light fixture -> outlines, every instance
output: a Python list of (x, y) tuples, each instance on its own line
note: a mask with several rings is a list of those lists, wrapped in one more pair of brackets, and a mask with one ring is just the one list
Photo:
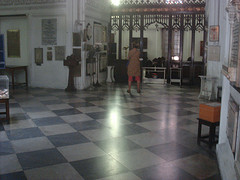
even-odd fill
[(177, 61), (179, 61), (179, 56), (174, 56), (173, 55), (172, 60)]
[(120, 0), (111, 0), (112, 4), (115, 6), (119, 6), (120, 4)]

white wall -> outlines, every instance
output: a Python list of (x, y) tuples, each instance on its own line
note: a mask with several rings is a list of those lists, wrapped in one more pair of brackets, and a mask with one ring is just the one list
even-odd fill
[[(127, 59), (128, 57), (129, 48), (130, 48), (132, 47), (129, 47), (129, 31), (125, 30), (126, 31), (122, 31), (122, 55), (122, 59)], [(125, 51), (123, 48), (124, 47), (128, 47), (128, 49)]]
[[(57, 46), (66, 46), (66, 18), (65, 14), (59, 15), (58, 16), (52, 15), (46, 15), (50, 12), (45, 12), (46, 16), (40, 15), (34, 16), (33, 14), (31, 17), (31, 45), (30, 49), (32, 53), (33, 51), (34, 53), (34, 48), (43, 48), (43, 64), (39, 66), (35, 62), (33, 53), (31, 55), (31, 60), (32, 64), (31, 69), (32, 67), (31, 80), (31, 86), (35, 87), (39, 87), (58, 88), (62, 89), (67, 87), (67, 83), (68, 69), (67, 67), (63, 66), (63, 60), (55, 60), (55, 49), (54, 51), (55, 46), (51, 45), (42, 45), (41, 38), (41, 27), (42, 19), (57, 19)], [(52, 61), (47, 61), (46, 56), (47, 58), (47, 47), (52, 47), (53, 59)]]
[(228, 104), (231, 92), (231, 88), (230, 81), (221, 73), (222, 65), (227, 65), (229, 52), (229, 41), (230, 37), (228, 17), (226, 12), (226, 8), (228, 1), (224, 0), (207, 0), (207, 7), (209, 16), (208, 23), (209, 21), (209, 26), (214, 25), (219, 25), (220, 29), (219, 42), (208, 42), (208, 45), (220, 46), (220, 61), (208, 61), (207, 68), (207, 76), (214, 76), (219, 78), (219, 83), (222, 87), (222, 93), (221, 112), (220, 121), (219, 136), (219, 140), (216, 151), (218, 160), (219, 167), (222, 179), (227, 179), (236, 180), (237, 178), (236, 173), (234, 168), (234, 164), (235, 164), (233, 155), (227, 136), (227, 132)]
[(209, 16), (208, 23), (209, 27), (213, 25), (218, 25), (220, 26), (219, 37), (219, 42), (213, 42), (209, 41), (209, 36), (208, 39), (208, 46), (220, 46), (220, 60), (218, 61), (213, 61), (208, 58), (207, 65), (207, 75), (209, 76), (213, 76), (218, 77), (219, 81), (218, 82), (219, 85), (222, 85), (222, 76), (221, 72), (222, 66), (226, 60), (228, 56), (229, 38), (229, 32), (228, 34), (229, 24), (225, 22), (227, 21), (226, 16), (226, 10), (225, 10), (227, 3), (227, 1), (223, 0), (210, 0), (212, 1), (207, 1), (208, 5), (209, 12)]
[[(62, 3), (53, 3), (41, 5), (37, 4), (33, 5), (27, 5), (16, 7), (13, 5), (7, 8), (1, 7), (0, 15), (5, 15), (26, 14), (26, 18), (21, 18), (14, 16), (11, 18), (0, 19), (1, 27), (1, 31), (5, 31), (8, 29), (19, 28), (21, 36), (21, 58), (6, 58), (6, 65), (28, 65), (29, 74), (29, 85), (33, 87), (37, 87), (56, 88), (63, 89), (67, 87), (68, 68), (63, 66), (63, 61), (55, 61), (54, 50), (54, 46), (50, 45), (48, 46), (42, 45), (41, 39), (42, 37), (42, 33), (41, 23), (42, 19), (57, 18), (57, 46), (66, 46), (67, 31), (66, 30), (66, 6), (64, 2)], [(35, 64), (34, 52), (34, 48), (43, 48), (43, 63), (40, 67)], [(46, 61), (46, 53), (47, 47), (52, 47), (53, 59), (52, 61)], [(22, 72), (22, 74), (17, 74), (17, 81), (21, 81), (24, 77)], [(65, 51), (69, 52), (67, 46)]]
[[(0, 25), (1, 29), (0, 30), (0, 34), (4, 34), (5, 54), (5, 61), (7, 66), (10, 65), (25, 66), (29, 65), (28, 52), (29, 52), (28, 45), (28, 31), (27, 27), (28, 24), (27, 17), (8, 17), (4, 18), (0, 18)], [(19, 30), (20, 32), (20, 57), (8, 57), (7, 40), (7, 30)], [(24, 82), (25, 80), (25, 75), (23, 71), (16, 71), (15, 74), (15, 81), (18, 82)], [(11, 76), (10, 74), (6, 74), (9, 76), (9, 80), (11, 81)]]
[(187, 61), (188, 58), (191, 57), (191, 44), (192, 32), (190, 31), (184, 31), (184, 40), (183, 45), (184, 43), (183, 48), (183, 61)]
[(150, 26), (149, 27), (145, 32), (144, 30), (144, 38), (145, 36), (148, 40), (148, 46), (147, 44), (148, 50), (147, 48), (148, 57), (151, 61), (152, 60), (155, 58), (162, 57), (162, 32), (161, 30), (157, 31), (156, 28), (154, 28)]
[[(27, 17), (14, 17), (16, 18), (11, 17), (8, 17), (4, 18), (0, 18), (0, 28), (1, 26), (0, 33), (3, 34), (4, 34), (5, 48), (5, 55), (6, 65), (27, 65), (29, 64), (28, 59), (28, 49), (27, 47), (26, 49), (28, 40), (27, 21)], [(9, 57), (7, 55), (7, 30), (19, 30), (20, 32), (20, 56), (19, 58), (15, 58)]]
[(200, 56), (200, 41), (203, 41), (203, 33), (204, 35), (203, 31), (198, 32), (197, 30), (195, 33), (195, 54), (194, 61), (202, 61), (203, 57), (204, 56)]

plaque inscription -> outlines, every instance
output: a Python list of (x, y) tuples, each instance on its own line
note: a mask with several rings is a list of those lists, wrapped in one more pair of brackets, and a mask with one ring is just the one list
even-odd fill
[(57, 19), (42, 19), (42, 45), (57, 45)]
[(233, 67), (237, 67), (238, 56), (239, 40), (239, 32), (240, 24), (236, 19), (234, 25), (233, 29), (232, 40), (232, 45), (231, 60), (230, 66)]
[(8, 57), (16, 58), (20, 57), (20, 30), (7, 30), (7, 49)]
[(63, 61), (65, 58), (65, 46), (55, 46), (55, 60), (58, 60)]

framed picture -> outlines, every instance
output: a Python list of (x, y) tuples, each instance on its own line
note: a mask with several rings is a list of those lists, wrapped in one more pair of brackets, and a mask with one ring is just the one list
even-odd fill
[(47, 52), (47, 59), (48, 61), (52, 61), (52, 51), (48, 51), (50, 52)]
[(37, 65), (41, 65), (43, 62), (43, 48), (35, 48), (35, 62)]
[[(140, 48), (140, 38), (134, 38), (133, 36), (132, 41), (132, 42), (139, 45)], [(143, 49), (147, 49), (147, 45), (148, 39), (147, 38), (143, 38)]]
[(209, 37), (209, 41), (214, 42), (218, 42), (219, 40), (219, 26), (217, 25), (213, 26), (210, 26)]
[(85, 35), (87, 40), (90, 40), (92, 37), (92, 30), (93, 32), (91, 24), (89, 22), (86, 27)]
[(55, 46), (55, 60), (58, 60), (63, 61), (65, 58), (65, 46)]
[(8, 57), (13, 58), (18, 58), (22, 57), (20, 55), (20, 30), (16, 29), (12, 29), (14, 30), (7, 30), (7, 53)]
[(81, 33), (74, 33), (73, 31), (73, 46), (81, 46)]
[(81, 60), (81, 49), (79, 48), (73, 48), (73, 53), (77, 58)]

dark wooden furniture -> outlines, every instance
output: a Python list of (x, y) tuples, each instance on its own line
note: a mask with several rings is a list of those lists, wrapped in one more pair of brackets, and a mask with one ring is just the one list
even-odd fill
[[(216, 127), (219, 126), (219, 121), (217, 122), (213, 122), (215, 123), (208, 121), (204, 120), (199, 118), (197, 118), (199, 122), (198, 123), (198, 131), (197, 142), (199, 146), (200, 144), (200, 142), (204, 142), (204, 143), (208, 144), (209, 148), (211, 149), (213, 145), (217, 143), (217, 140), (216, 142), (215, 137), (217, 137), (215, 131), (216, 133)], [(208, 126), (209, 128), (209, 134), (207, 135), (202, 135), (201, 133), (202, 125)], [(208, 138), (208, 140), (204, 140), (207, 138)]]
[(28, 75), (27, 66), (6, 66), (6, 71), (10, 73), (11, 73), (12, 81), (12, 87), (14, 90), (15, 86), (15, 71), (23, 70), (25, 73), (25, 83), (24, 83), (28, 89)]
[(6, 120), (9, 125), (10, 121), (9, 108), (9, 98), (5, 99), (0, 99), (0, 103), (4, 103), (5, 105), (5, 112), (0, 112), (0, 114), (5, 114), (6, 116), (6, 117), (2, 119), (5, 120)]
[(70, 92), (74, 92), (78, 89), (75, 88), (74, 81), (74, 70), (76, 66), (78, 66), (81, 59), (73, 54), (69, 56), (67, 56), (66, 60), (63, 61), (63, 65), (66, 66), (68, 66), (69, 69), (68, 84), (67, 88), (65, 88), (65, 91)]

